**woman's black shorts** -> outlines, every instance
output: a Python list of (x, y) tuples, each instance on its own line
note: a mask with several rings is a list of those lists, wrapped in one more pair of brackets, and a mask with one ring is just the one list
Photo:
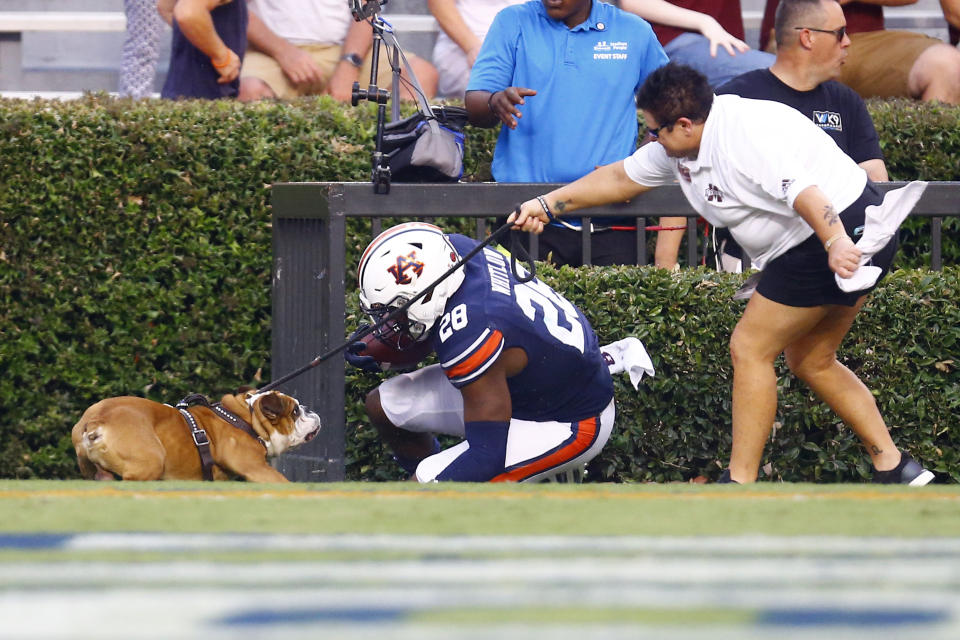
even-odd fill
[[(857, 300), (874, 288), (876, 284), (866, 289), (849, 293), (840, 290), (835, 281), (834, 274), (828, 266), (827, 254), (815, 233), (802, 243), (767, 264), (756, 289), (763, 296), (781, 304), (797, 307), (811, 307), (825, 305), (854, 306)], [(840, 214), (845, 229), (854, 242), (859, 240), (863, 231), (865, 207), (882, 203), (883, 196), (872, 183), (868, 182), (861, 196)], [(873, 257), (871, 264), (883, 270), (877, 283), (888, 273), (897, 248), (896, 234), (885, 247)]]

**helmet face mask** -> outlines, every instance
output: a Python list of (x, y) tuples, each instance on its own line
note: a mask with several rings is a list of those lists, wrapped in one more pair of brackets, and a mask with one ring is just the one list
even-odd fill
[(378, 338), (402, 351), (411, 348), (426, 337), (429, 333), (422, 322), (411, 322), (405, 313), (396, 314), (395, 316), (384, 321), (391, 313), (407, 302), (407, 298), (398, 298), (395, 305), (385, 305), (375, 304), (371, 309), (361, 304), (362, 311), (369, 316), (376, 327), (374, 333)]
[(444, 312), (447, 299), (457, 291), (465, 278), (460, 268), (441, 281), (441, 277), (459, 260), (459, 255), (440, 228), (426, 223), (415, 222), (398, 225), (383, 232), (368, 245), (361, 258), (358, 270), (361, 309), (376, 322), (382, 320), (392, 311), (402, 306), (436, 284), (432, 290), (408, 307), (406, 313), (391, 319), (377, 331), (389, 335), (405, 334), (403, 342), (418, 342), (426, 339), (436, 321)]

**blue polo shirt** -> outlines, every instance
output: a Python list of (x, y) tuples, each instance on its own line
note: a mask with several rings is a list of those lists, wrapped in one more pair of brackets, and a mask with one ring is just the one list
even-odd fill
[(572, 29), (548, 16), (540, 0), (504, 8), (494, 19), (471, 73), (467, 90), (498, 91), (510, 86), (534, 89), (538, 95), (526, 97), (516, 129), (501, 128), (491, 168), (497, 182), (569, 182), (589, 173), (595, 166), (618, 161), (632, 154), (636, 148), (638, 129), (635, 95), (649, 73), (669, 61), (649, 24), (639, 17), (596, 0), (586, 21)]

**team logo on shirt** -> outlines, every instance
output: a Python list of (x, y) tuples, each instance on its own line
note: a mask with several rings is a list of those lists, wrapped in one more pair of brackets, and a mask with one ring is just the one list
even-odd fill
[(594, 52), (593, 59), (598, 60), (627, 60), (627, 55), (628, 43), (624, 41), (618, 41), (608, 42), (604, 40), (600, 40), (593, 48)]
[(711, 183), (710, 183), (705, 191), (705, 197), (708, 202), (723, 202), (723, 193), (718, 187)]
[(680, 176), (687, 182), (691, 182), (691, 174), (690, 169), (683, 164), (678, 161), (677, 164), (677, 170)]
[(781, 188), (782, 194), (785, 198), (788, 193), (789, 189), (795, 181), (794, 179), (781, 179)]
[(827, 111), (813, 111), (813, 122), (823, 129), (828, 130), (842, 131), (842, 121), (839, 113)]
[(395, 265), (390, 266), (387, 270), (394, 276), (397, 285), (409, 284), (412, 281), (407, 271), (411, 271), (419, 277), (422, 273), (424, 267), (424, 263), (417, 260), (416, 250), (405, 256), (398, 256)]

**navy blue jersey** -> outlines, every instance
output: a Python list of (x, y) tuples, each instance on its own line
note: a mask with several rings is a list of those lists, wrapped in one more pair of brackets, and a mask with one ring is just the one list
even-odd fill
[[(464, 265), (465, 281), (447, 302), (444, 313), (437, 322), (432, 338), (440, 362), (450, 382), (460, 389), (483, 375), (505, 349), (520, 347), (527, 353), (528, 364), (522, 372), (508, 380), (512, 404), (512, 417), (525, 420), (573, 422), (597, 416), (613, 398), (613, 383), (592, 327), (579, 309), (537, 278), (521, 285), (511, 272), (508, 258), (494, 249), (487, 247)], [(479, 243), (462, 235), (450, 234), (449, 239), (460, 254), (465, 255)]]

